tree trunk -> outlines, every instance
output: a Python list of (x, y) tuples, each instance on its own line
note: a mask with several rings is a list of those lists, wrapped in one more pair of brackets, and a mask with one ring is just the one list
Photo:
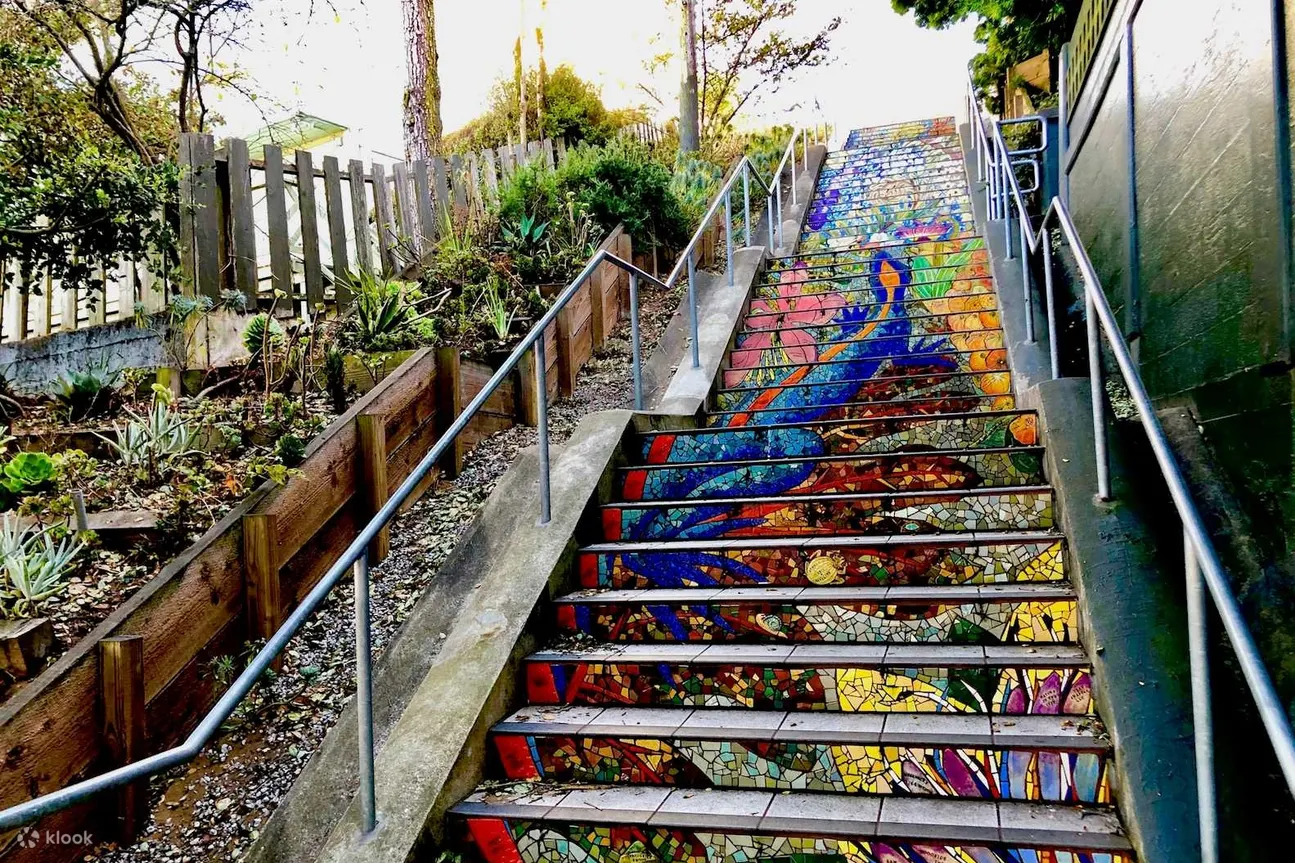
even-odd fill
[(699, 148), (698, 84), (697, 71), (695, 12), (695, 0), (683, 0), (682, 42), (684, 65), (680, 96), (680, 152), (696, 152)]
[(515, 51), (515, 77), (518, 88), (519, 108), (519, 132), (521, 149), (524, 153), (528, 143), (527, 125), (528, 103), (524, 64), (524, 46), (526, 38), (525, 13), (526, 9), (526, 0), (520, 0), (520, 32)]
[(402, 0), (406, 35), (407, 79), (404, 102), (405, 148), (408, 161), (426, 160), (440, 151), (443, 129), (441, 115), (441, 91), (435, 33), (434, 0)]

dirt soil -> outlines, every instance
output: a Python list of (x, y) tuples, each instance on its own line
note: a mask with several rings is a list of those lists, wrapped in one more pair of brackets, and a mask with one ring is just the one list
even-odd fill
[[(204, 754), (187, 768), (155, 779), (151, 789), (156, 808), (140, 839), (129, 847), (104, 844), (83, 859), (115, 863), (177, 863), (240, 859), (354, 693), (353, 590), (345, 581), (286, 649), (281, 671), (257, 689)], [(373, 652), (380, 655), (520, 450), (535, 443), (535, 429), (517, 426), (483, 441), (466, 459), (464, 471), (455, 481), (441, 483), (392, 524), (390, 557), (374, 570), (371, 600)], [(564, 442), (585, 415), (602, 410), (631, 407), (628, 323), (610, 340), (603, 355), (590, 361), (580, 373), (574, 396), (550, 406), (551, 441)], [(678, 295), (644, 290), (641, 309), (645, 357), (650, 354), (678, 304)], [(251, 655), (222, 658), (208, 672), (230, 680)]]

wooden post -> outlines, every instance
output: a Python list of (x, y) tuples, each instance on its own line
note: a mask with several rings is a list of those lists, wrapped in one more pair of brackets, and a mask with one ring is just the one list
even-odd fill
[[(356, 416), (359, 465), (357, 471), (358, 493), (364, 503), (366, 521), (374, 516), (388, 500), (389, 492), (387, 465), (387, 448), (385, 428), (385, 416), (381, 414), (366, 413)], [(368, 549), (369, 563), (375, 566), (388, 556), (390, 545), (390, 528), (385, 526), (370, 544)]]
[[(277, 516), (267, 513), (253, 513), (242, 516), (243, 557), (249, 639), (268, 639), (282, 624), (282, 606)], [(275, 668), (280, 666), (276, 659)]]
[(318, 214), (316, 204), (314, 167), (310, 151), (300, 148), (295, 154), (304, 277), (307, 315), (313, 314), (323, 306), (324, 294), (319, 238)]
[(570, 397), (574, 392), (576, 375), (578, 370), (575, 355), (574, 322), (572, 318), (573, 304), (569, 303), (559, 313), (556, 320), (557, 330), (557, 350), (559, 389), (561, 396)]
[[(460, 352), (455, 347), (443, 347), (436, 350), (436, 422), (439, 439), (462, 412), (463, 401)], [(465, 450), (461, 434), (447, 450), (440, 464), (442, 473), (449, 478), (457, 477), (462, 469)]]
[[(100, 695), (102, 707), (101, 731), (105, 748), (112, 767), (121, 767), (145, 756), (145, 697), (143, 663), (143, 635), (106, 637), (98, 642)], [(113, 796), (113, 837), (119, 844), (130, 844), (146, 822), (149, 814), (147, 780), (140, 780), (117, 790)]]
[(592, 350), (596, 353), (602, 352), (606, 342), (605, 314), (604, 303), (608, 282), (614, 283), (619, 267), (604, 261), (599, 266), (589, 281)]
[(535, 352), (533, 349), (524, 354), (515, 369), (516, 376), (515, 385), (517, 422), (532, 427), (538, 426), (538, 403), (535, 372), (536, 365)]

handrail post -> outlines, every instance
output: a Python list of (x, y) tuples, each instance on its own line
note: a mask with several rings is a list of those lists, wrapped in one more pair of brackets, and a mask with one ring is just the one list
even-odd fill
[(551, 519), (550, 461), (548, 415), (547, 367), (545, 343), (547, 333), (542, 333), (534, 346), (535, 352), (536, 380), (537, 394), (536, 398), (537, 412), (539, 470), (540, 524), (547, 525)]
[(792, 202), (793, 206), (798, 205), (798, 198), (796, 178), (796, 167), (795, 146), (794, 136), (791, 145), (791, 158), (789, 159), (791, 174), (791, 186)]
[(768, 216), (767, 221), (767, 225), (770, 254), (772, 254), (775, 248), (774, 235), (774, 199), (772, 194), (766, 197), (766, 207)]
[(808, 135), (802, 135), (804, 159), (804, 170), (807, 174), (809, 165), (809, 157), (810, 141)]
[(632, 366), (635, 410), (643, 411), (643, 390), (641, 356), (639, 308), (638, 291), (640, 286), (637, 272), (631, 271), (629, 275), (629, 283), (632, 353)]
[(778, 249), (782, 247), (784, 242), (784, 234), (782, 222), (783, 203), (782, 198), (781, 173), (774, 179), (775, 197), (775, 201), (777, 240)]
[(744, 221), (746, 245), (749, 248), (752, 244), (750, 178), (751, 166), (749, 161), (744, 161), (743, 180), (744, 204)]
[(1208, 628), (1205, 599), (1205, 586), (1198, 557), (1190, 535), (1184, 525), (1184, 549), (1191, 686), (1195, 752), (1198, 811), (1202, 863), (1219, 863), (1214, 771), (1214, 754), (1207, 636)]
[(1012, 205), (1010, 179), (1006, 172), (1011, 170), (1010, 163), (1005, 157), (1003, 161), (1004, 165), (1003, 170), (1004, 174), (1001, 185), (1003, 192), (1003, 211), (1002, 215), (1004, 222), (1004, 238), (1006, 246), (1006, 259), (1011, 260), (1015, 259), (1012, 225), (1014, 209)]
[(997, 172), (993, 155), (989, 151), (987, 146), (982, 158), (987, 164), (987, 203), (988, 217), (991, 221), (997, 219), (998, 192), (997, 187)]
[(1101, 289), (1085, 281), (1086, 317), (1091, 394), (1093, 417), (1097, 488), (1097, 499), (1105, 502), (1111, 498), (1107, 442), (1107, 434), (1104, 410), (1104, 392), (1100, 337), (1100, 323), (1097, 318), (1096, 304), (1092, 292)]
[(730, 184), (725, 196), (725, 228), (727, 267), (727, 276), (728, 286), (733, 287), (735, 283), (733, 224), (732, 185)]
[(371, 666), (370, 593), (367, 553), (363, 550), (353, 564), (356, 649), (356, 709), (358, 729), (358, 746), (359, 798), (362, 834), (371, 833), (376, 827), (376, 795)]
[(1061, 377), (1059, 355), (1058, 332), (1055, 311), (1055, 294), (1051, 242), (1053, 233), (1045, 224), (1041, 233), (1045, 287), (1045, 310), (1048, 332), (1050, 363), (1052, 379), (1056, 380)]
[(689, 250), (687, 261), (688, 295), (690, 314), (691, 342), (691, 353), (692, 369), (700, 368), (699, 351), (699, 329), (696, 284), (696, 273), (695, 250)]
[(1032, 344), (1037, 342), (1033, 309), (1032, 282), (1030, 271), (1030, 258), (1026, 222), (1023, 218), (1019, 218), (1022, 271), (1026, 320), (1026, 333), (1027, 341)]

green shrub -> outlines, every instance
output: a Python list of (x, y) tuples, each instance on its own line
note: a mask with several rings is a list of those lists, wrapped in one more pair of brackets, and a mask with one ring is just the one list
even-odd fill
[(556, 172), (559, 191), (570, 192), (604, 231), (609, 231), (622, 222), (638, 246), (646, 248), (655, 243), (675, 249), (684, 245), (691, 234), (692, 226), (678, 196), (672, 191), (670, 172), (654, 158), (648, 147), (621, 138), (601, 148), (578, 147), (568, 152), (568, 157)]
[(53, 387), (52, 394), (62, 415), (67, 421), (75, 422), (107, 413), (113, 408), (117, 399), (117, 384), (121, 373), (100, 368), (81, 371), (65, 372)]

